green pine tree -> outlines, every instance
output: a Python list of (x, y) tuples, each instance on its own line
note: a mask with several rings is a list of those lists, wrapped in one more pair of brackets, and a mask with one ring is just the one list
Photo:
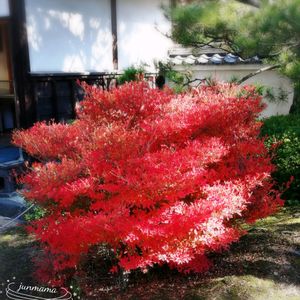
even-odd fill
[(171, 10), (171, 16), (173, 24), (172, 39), (185, 46), (199, 47), (208, 46), (219, 48), (237, 55), (243, 58), (248, 58), (257, 55), (261, 58), (272, 68), (278, 68), (280, 72), (290, 78), (294, 84), (295, 91), (294, 96), (294, 102), (290, 112), (300, 112), (300, 0), (279, 0), (273, 1), (269, 0), (204, 0), (202, 1), (180, 1), (186, 3), (177, 6)]

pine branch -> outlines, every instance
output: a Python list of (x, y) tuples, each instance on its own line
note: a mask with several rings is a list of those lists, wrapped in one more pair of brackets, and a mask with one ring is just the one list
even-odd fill
[(277, 65), (269, 66), (262, 68), (254, 72), (250, 73), (239, 80), (239, 81), (236, 83), (240, 85), (241, 84), (245, 81), (252, 77), (253, 77), (263, 72), (264, 72), (275, 69), (280, 67), (280, 66), (278, 63)]

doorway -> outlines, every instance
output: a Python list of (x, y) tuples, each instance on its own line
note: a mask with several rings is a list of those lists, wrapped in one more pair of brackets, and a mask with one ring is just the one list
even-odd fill
[(13, 84), (12, 70), (11, 59), (11, 55), (9, 39), (9, 24), (8, 20), (4, 19), (0, 20), (0, 133), (4, 133), (9, 132), (16, 127), (15, 108), (15, 98)]

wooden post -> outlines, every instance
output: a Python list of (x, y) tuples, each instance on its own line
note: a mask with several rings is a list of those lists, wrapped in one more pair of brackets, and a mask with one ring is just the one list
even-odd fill
[(19, 111), (19, 116), (20, 126), (25, 128), (31, 126), (36, 119), (36, 109), (33, 96), (31, 92), (30, 75), (30, 67), (28, 43), (26, 27), (25, 2), (24, 0), (9, 0), (10, 10), (10, 19), (11, 27), (10, 32), (11, 36), (12, 56), (13, 73), (15, 90), (17, 111)]
[(116, 1), (118, 0), (111, 0), (111, 21), (112, 39), (113, 39), (112, 44), (113, 65), (114, 70), (118, 70), (118, 42), (117, 23), (117, 5)]
[(49, 83), (51, 84), (51, 88), (52, 92), (51, 98), (52, 102), (51, 100), (52, 109), (54, 117), (54, 119), (57, 123), (59, 121), (58, 110), (58, 100), (57, 87), (56, 80), (54, 79)]

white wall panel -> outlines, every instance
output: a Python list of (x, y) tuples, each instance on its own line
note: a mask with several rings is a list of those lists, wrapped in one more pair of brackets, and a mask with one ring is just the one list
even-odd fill
[(123, 69), (131, 65), (134, 65), (142, 63), (153, 65), (153, 60), (158, 59), (166, 58), (168, 49), (171, 47), (172, 43), (164, 34), (170, 32), (171, 25), (169, 21), (165, 18), (162, 5), (169, 5), (169, 0), (117, 0), (117, 16), (119, 60), (119, 68)]
[(98, 72), (112, 70), (112, 48), (110, 0), (26, 0), (26, 13), (31, 72)]
[(4, 17), (9, 16), (9, 7), (8, 0), (0, 0), (0, 17)]

